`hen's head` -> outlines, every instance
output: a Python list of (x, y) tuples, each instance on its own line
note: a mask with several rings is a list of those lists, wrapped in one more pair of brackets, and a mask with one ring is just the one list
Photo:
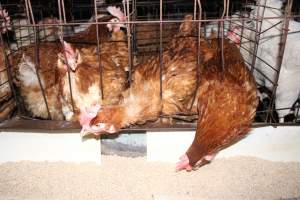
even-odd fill
[(238, 12), (231, 16), (231, 17), (233, 21), (232, 22), (227, 34), (227, 38), (231, 40), (232, 42), (236, 44), (240, 44), (242, 37), (246, 38), (246, 40), (249, 40), (250, 34), (251, 33), (253, 28), (254, 28), (254, 24), (253, 20), (245, 20), (241, 18), (246, 18), (250, 17), (248, 13), (242, 13)]
[(193, 20), (193, 16), (191, 15), (187, 15), (184, 17), (184, 21), (180, 24), (179, 33), (182, 35), (186, 35), (192, 33), (192, 32), (195, 28), (195, 24), (196, 25), (192, 20)]
[(67, 69), (68, 65), (72, 71), (75, 71), (77, 67), (81, 62), (82, 64), (82, 59), (79, 50), (72, 47), (72, 45), (64, 41), (62, 41), (63, 48), (63, 52), (58, 54), (58, 68), (67, 70), (68, 68)]
[(240, 44), (241, 40), (241, 27), (237, 26), (233, 26), (228, 30), (227, 37), (228, 39), (234, 43), (238, 45)]
[(116, 128), (116, 126), (108, 122), (109, 121), (113, 120), (112, 112), (109, 111), (114, 111), (107, 107), (102, 107), (97, 105), (95, 106), (91, 106), (90, 108), (86, 108), (86, 110), (80, 114), (80, 118), (79, 122), (82, 127), (81, 134), (82, 137), (89, 134), (99, 135), (105, 133), (116, 133), (119, 129), (120, 128)]
[(126, 27), (124, 23), (126, 20), (126, 18), (124, 14), (121, 10), (121, 9), (114, 6), (109, 6), (107, 9), (108, 12), (116, 18), (112, 18), (109, 22), (111, 23), (107, 24), (107, 28), (112, 32), (116, 32), (120, 31), (121, 26), (122, 27)]
[(6, 31), (11, 30), (10, 24), (11, 26), (10, 16), (9, 16), (7, 11), (4, 9), (0, 9), (0, 19), (1, 23), (0, 32), (3, 33), (8, 32)]
[(119, 7), (112, 6), (108, 6), (110, 7), (107, 7), (107, 11), (112, 15), (116, 17), (121, 21), (119, 22), (123, 22), (127, 19), (126, 18), (124, 14)]

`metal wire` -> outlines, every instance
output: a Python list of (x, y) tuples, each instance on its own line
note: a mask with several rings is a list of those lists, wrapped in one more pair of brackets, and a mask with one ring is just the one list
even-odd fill
[[(226, 12), (227, 6), (227, 0), (223, 0), (223, 9), (222, 14), (220, 19), (221, 19), (220, 23), (220, 27), (219, 32), (221, 33), (222, 47), (221, 45), (222, 51), (222, 55), (223, 57), (224, 55), (223, 56), (223, 51), (224, 47), (223, 49), (224, 29), (224, 17)], [(224, 65), (223, 64), (224, 64), (223, 60), (224, 62), (224, 58), (222, 57), (222, 68), (224, 69)]]
[[(72, 88), (71, 78), (69, 62), (67, 62), (66, 61), (67, 69), (68, 79), (70, 95), (71, 97), (71, 101), (72, 111), (75, 112), (75, 108), (74, 104)], [(60, 23), (62, 20), (65, 24), (66, 22), (65, 9), (61, 7), (64, 7), (64, 3), (61, 2), (65, 0), (58, 0), (59, 18)], [(63, 42), (63, 28), (64, 27), (60, 26), (60, 39), (62, 46), (64, 58), (67, 61), (66, 50), (65, 51), (65, 46)], [(63, 17), (63, 21), (62, 19)]]
[[(45, 105), (47, 110), (48, 118), (52, 119), (51, 113), (50, 113), (48, 104), (47, 99), (45, 95), (45, 92), (42, 85), (41, 79), (39, 73), (40, 66), (39, 51), (39, 40), (37, 34), (36, 27), (34, 27), (34, 36), (35, 44), (34, 42), (35, 48), (35, 69), (38, 81), (42, 94)], [(25, 7), (29, 9), (30, 10), (26, 12), (30, 14), (31, 23), (35, 25), (35, 20), (33, 14), (30, 0), (25, 0), (27, 6)]]
[(163, 97), (163, 90), (162, 92), (163, 84), (162, 78), (163, 74), (163, 49), (162, 38), (163, 38), (162, 34), (163, 22), (162, 23), (163, 19), (163, 7), (162, 0), (160, 0), (160, 15), (159, 13), (160, 21), (160, 31), (159, 29), (160, 37), (159, 54), (160, 71), (160, 99), (164, 98)]
[[(254, 55), (257, 55), (258, 48), (260, 39), (260, 35), (259, 33), (261, 32), (262, 26), (262, 20), (264, 19), (260, 18), (259, 20), (259, 17), (263, 16), (264, 16), (264, 14), (266, 6), (266, 1), (268, 0), (264, 0), (264, 6), (262, 6), (263, 8), (262, 15), (260, 16), (260, 12), (259, 12), (261, 7), (260, 0), (259, 1), (258, 3), (257, 1), (257, 11), (256, 24), (255, 28), (256, 26), (255, 36), (254, 51)], [(253, 55), (251, 67), (251, 71), (253, 74), (253, 69), (255, 65), (256, 61), (255, 57)]]
[[(278, 72), (275, 77), (275, 84), (272, 91), (272, 97), (271, 102), (269, 106), (268, 112), (268, 116), (272, 116), (272, 112), (271, 111), (274, 106), (275, 102), (276, 91), (278, 86), (278, 82), (280, 73), (281, 65), (282, 65), (285, 48), (286, 40), (287, 42), (287, 37), (289, 29), (289, 20), (287, 16), (290, 16), (293, 3), (293, 0), (288, 0), (285, 8), (284, 17), (284, 21), (282, 29), (283, 34), (282, 34), (279, 45), (279, 54), (277, 57), (276, 65), (276, 69), (278, 69)], [(268, 117), (267, 118), (268, 120)]]
[[(12, 70), (8, 60), (8, 57), (4, 48), (4, 42), (2, 34), (0, 34), (0, 45), (2, 46), (1, 50), (2, 48), (2, 53), (4, 57), (3, 59), (4, 59), (5, 66), (8, 79), (9, 86), (11, 91), (12, 91), (14, 99), (16, 100), (17, 104), (17, 110), (19, 114), (21, 111), (21, 107), (19, 102), (18, 104), (18, 101), (17, 94), (13, 85), (13, 81)], [(1, 2), (0, 5), (1, 7)]]
[[(105, 96), (104, 92), (103, 87), (104, 89), (103, 82), (103, 67), (101, 63), (101, 54), (100, 43), (99, 26), (100, 25), (96, 24), (96, 29), (97, 45), (97, 51), (98, 61), (98, 65), (100, 76), (100, 83), (99, 83), (101, 99), (104, 100), (104, 94)], [(97, 0), (94, 0), (94, 9), (95, 21), (98, 22), (98, 17), (97, 4)]]
[(222, 69), (222, 81), (224, 77), (223, 78), (225, 68), (225, 64), (224, 51), (224, 17), (226, 12), (226, 18), (228, 18), (229, 6), (229, 0), (223, 0), (223, 7), (224, 5), (223, 12), (221, 18), (222, 22), (221, 20), (221, 53)]
[[(131, 83), (132, 79), (132, 71), (133, 67), (132, 56), (132, 46), (131, 41), (132, 37), (131, 28), (130, 20), (131, 22), (130, 15), (130, 7), (129, 0), (126, 0), (126, 2), (122, 0), (123, 4), (124, 13), (126, 21), (127, 37), (128, 54), (128, 58), (129, 70), (128, 79), (127, 81), (129, 85), (130, 88)], [(130, 91), (131, 93), (131, 88)]]
[[(197, 36), (198, 34), (197, 41), (197, 54), (196, 71), (196, 85), (194, 93), (189, 110), (190, 111), (192, 110), (194, 103), (196, 99), (198, 88), (200, 84), (200, 57), (201, 51), (200, 53), (201, 47), (201, 26), (202, 12), (202, 8), (201, 1), (199, 0), (195, 0), (194, 6), (197, 6), (198, 3), (199, 10), (199, 14), (198, 19), (199, 17), (198, 27), (198, 31)], [(196, 19), (196, 16), (197, 8), (198, 7), (194, 8), (194, 19)]]
[[(130, 70), (129, 81), (131, 81), (132, 71), (133, 51), (136, 49), (133, 47), (135, 39), (133, 36), (135, 32), (134, 26), (138, 24), (159, 24), (159, 42), (150, 43), (159, 47), (160, 79), (160, 96), (162, 99), (163, 91), (163, 85), (162, 80), (164, 63), (163, 62), (163, 45), (165, 44), (164, 27), (171, 23), (180, 23), (184, 21), (177, 19), (172, 20), (168, 19), (164, 20), (165, 16), (172, 17), (180, 16), (177, 14), (171, 14), (165, 13), (165, 3), (161, 0), (159, 2), (159, 20), (138, 21), (143, 18), (140, 16), (135, 17), (137, 14), (137, 9), (135, 3), (135, 1), (130, 4), (129, 0), (123, 3), (126, 20), (127, 34), (128, 55)], [(257, 55), (257, 49), (261, 43), (269, 38), (264, 38), (262, 34), (273, 28), (276, 28), (280, 23), (275, 24), (265, 30), (261, 31), (261, 26), (262, 20), (283, 18), (282, 16), (278, 17), (264, 17), (264, 12), (260, 12), (264, 9), (272, 7), (258, 3), (259, 11), (257, 10), (258, 15), (252, 19), (256, 20), (256, 27), (254, 31), (256, 35), (254, 43), (256, 50), (251, 53), (249, 49), (245, 50), (254, 55), (250, 64), (252, 72), (256, 71), (266, 78), (266, 80), (271, 82), (275, 86), (273, 92), (273, 106), (279, 74), (279, 70), (275, 67), (271, 65), (262, 58)], [(202, 12), (200, 0), (194, 0), (194, 16), (193, 23), (198, 23), (198, 46), (197, 65), (200, 63), (199, 58), (201, 33), (203, 22), (205, 30), (205, 23), (210, 22), (220, 22), (221, 27), (219, 29), (221, 37), (222, 69), (224, 70), (225, 65), (224, 52), (224, 33), (225, 29), (224, 22), (228, 21), (228, 18), (230, 6), (229, 0), (224, 0), (224, 5), (222, 17), (217, 19), (202, 19)], [(61, 30), (61, 34), (63, 38), (63, 32), (62, 30), (64, 26), (85, 24), (86, 25), (91, 25), (93, 24), (97, 26), (96, 33), (97, 31), (97, 51), (99, 63), (99, 68), (101, 68), (101, 53), (100, 44), (101, 40), (98, 28), (99, 25), (106, 24), (118, 24), (113, 22), (98, 22), (96, 0), (94, 0), (94, 4), (95, 22), (80, 23), (78, 22), (66, 22), (66, 15), (64, 1), (62, 0), (58, 0), (60, 20), (59, 26)], [(29, 25), (13, 25), (16, 27), (31, 27), (36, 28), (34, 32), (36, 42), (38, 38), (37, 31), (40, 27), (53, 26), (53, 24), (36, 24), (33, 17), (31, 5), (29, 7), (27, 2), (31, 0), (26, 0), (25, 3), (28, 21), (32, 23)], [(261, 71), (255, 67), (255, 63), (259, 60), (274, 71), (277, 76), (277, 80), (272, 80)], [(241, 37), (241, 45), (245, 43), (245, 41), (252, 42), (251, 38), (244, 37), (244, 29), (252, 30), (244, 26), (245, 20), (249, 20), (249, 17), (242, 16), (241, 18), (235, 19), (230, 19), (230, 24), (236, 24), (235, 21), (242, 21), (242, 30), (241, 34), (237, 34)], [(69, 67), (68, 68), (69, 87), (71, 95), (72, 106), (74, 112), (74, 108), (72, 90)], [(292, 17), (289, 13), (285, 13), (284, 19), (287, 20)], [(100, 77), (101, 87), (103, 87), (102, 73), (102, 69), (100, 69)], [(197, 17), (197, 3), (200, 8), (198, 20)], [(284, 38), (287, 31), (283, 30), (281, 35)], [(276, 65), (277, 67), (281, 65), (280, 60), (277, 60)], [(197, 85), (199, 81), (199, 73), (197, 70)], [(280, 55), (283, 55), (284, 51), (281, 46)], [(104, 98), (103, 89), (101, 88), (102, 98)], [(37, 71), (37, 77), (40, 71), (41, 72), (38, 66)], [(39, 50), (37, 45), (36, 52), (37, 56)], [(146, 53), (155, 53), (155, 51), (149, 51)], [(149, 5), (148, 1), (142, 3)], [(167, 1), (172, 3), (176, 3), (176, 1)], [(246, 49), (242, 45), (240, 49)], [(39, 62), (39, 58), (36, 58), (36, 62)], [(269, 113), (271, 113), (270, 109), (274, 109), (270, 106)]]
[[(102, 25), (111, 24), (115, 25), (116, 24), (120, 24), (120, 22), (61, 22), (57, 25), (62, 26), (68, 26), (87, 25), (97, 25), (95, 24)], [(141, 21), (138, 20), (134, 21), (132, 20), (128, 22), (127, 21), (123, 23), (126, 24), (159, 24), (160, 22), (159, 20), (155, 20)], [(9, 25), (6, 27), (38, 27), (53, 26), (53, 24), (43, 23), (45, 24), (40, 24), (20, 25)], [(202, 24), (203, 23), (214, 22), (220, 22), (225, 21), (225, 19), (215, 18), (212, 18), (208, 19), (201, 19)], [(174, 19), (170, 20), (164, 20), (161, 22), (165, 24), (172, 23), (181, 23), (185, 20), (181, 19)], [(255, 17), (251, 19), (254, 20), (259, 20), (278, 19), (282, 19), (282, 17)], [(249, 20), (249, 18), (248, 17), (241, 17), (243, 18), (235, 19), (231, 19), (231, 21), (233, 21)], [(288, 20), (296, 17), (300, 17), (300, 15), (294, 15), (292, 16), (287, 16)], [(194, 20), (186, 20), (186, 22), (198, 22), (201, 20), (196, 19)]]

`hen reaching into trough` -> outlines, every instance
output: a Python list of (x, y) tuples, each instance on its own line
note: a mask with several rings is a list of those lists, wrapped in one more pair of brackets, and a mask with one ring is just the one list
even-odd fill
[[(112, 133), (132, 124), (144, 123), (147, 121), (158, 119), (160, 113), (165, 114), (175, 114), (179, 112), (189, 113), (193, 112), (198, 113), (197, 133), (193, 143), (185, 155), (181, 159), (177, 166), (177, 169), (190, 169), (199, 161), (209, 160), (221, 149), (231, 144), (241, 138), (249, 131), (251, 123), (255, 115), (257, 103), (256, 88), (254, 80), (247, 68), (245, 66), (242, 58), (236, 46), (227, 40), (224, 41), (224, 56), (225, 60), (224, 67), (222, 69), (221, 52), (218, 46), (218, 40), (213, 40), (211, 44), (204, 40), (201, 40), (200, 56), (201, 60), (198, 66), (197, 63), (197, 41), (194, 37), (190, 37), (195, 30), (193, 22), (186, 21), (181, 24), (179, 32), (171, 42), (163, 53), (162, 90), (163, 91), (162, 98), (160, 98), (160, 75), (159, 58), (155, 57), (144, 64), (138, 66), (133, 74), (133, 81), (130, 89), (123, 93), (123, 101), (120, 105), (97, 107), (95, 110), (85, 113), (83, 127), (82, 131), (83, 135), (89, 133), (100, 134), (105, 132)], [(197, 67), (200, 73), (200, 82), (197, 86)], [(193, 95), (196, 95), (196, 100), (193, 104)], [(187, 20), (191, 19), (191, 16), (185, 16)]]
[(201, 81), (198, 90), (198, 112), (199, 118), (197, 124), (197, 129), (195, 138), (192, 144), (186, 153), (181, 159), (177, 166), (177, 169), (185, 169), (189, 170), (197, 164), (201, 165), (211, 161), (217, 152), (222, 149), (244, 137), (249, 130), (256, 111), (257, 103), (256, 88), (254, 80), (250, 73), (244, 65), (242, 58), (237, 49), (234, 45), (225, 40), (224, 52), (225, 62), (224, 70), (219, 59), (211, 59), (201, 74)]

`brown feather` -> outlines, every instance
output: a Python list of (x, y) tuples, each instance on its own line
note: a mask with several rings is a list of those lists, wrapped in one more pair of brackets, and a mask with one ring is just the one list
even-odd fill
[[(220, 42), (216, 39), (210, 42), (201, 39), (200, 54), (201, 62), (199, 63), (200, 79), (200, 83), (197, 87), (196, 81), (197, 61), (197, 38), (193, 36), (195, 29), (193, 23), (189, 22), (183, 22), (179, 32), (169, 44), (162, 55), (163, 61), (162, 86), (163, 96), (161, 100), (160, 95), (160, 70), (159, 57), (154, 57), (145, 63), (138, 66), (133, 74), (133, 80), (131, 88), (123, 93), (124, 101), (118, 106), (107, 107), (99, 111), (97, 116), (91, 121), (91, 125), (96, 125), (100, 123), (105, 123), (120, 128), (133, 124), (143, 123), (150, 120), (154, 120), (158, 118), (160, 113), (167, 114), (174, 114), (178, 112), (193, 112), (198, 113), (197, 133), (193, 143), (187, 152), (188, 157), (192, 166), (207, 155), (211, 155), (241, 138), (249, 131), (257, 106), (256, 86), (252, 76), (245, 66), (242, 58), (236, 46), (224, 39), (224, 55), (225, 61), (223, 70), (221, 60)], [(193, 105), (191, 111), (188, 110), (194, 95), (196, 95), (196, 100)], [(192, 17), (187, 15), (186, 20)]]
[[(71, 119), (67, 117), (67, 120), (77, 120), (81, 112), (88, 107), (92, 106), (94, 104), (107, 105), (120, 103), (119, 102), (121, 98), (121, 93), (125, 90), (126, 76), (126, 71), (128, 68), (128, 51), (126, 42), (122, 40), (125, 36), (123, 32), (119, 31), (120, 32), (113, 32), (112, 34), (114, 41), (102, 43), (100, 49), (100, 66), (98, 61), (97, 46), (93, 45), (85, 46), (79, 49), (78, 50), (82, 60), (77, 67), (75, 71), (70, 71), (72, 85), (73, 101), (76, 113)], [(69, 87), (68, 77), (68, 73), (64, 73), (61, 78), (62, 95), (65, 101), (64, 106), (69, 108), (71, 111), (72, 104)], [(102, 67), (102, 78), (103, 98), (101, 95), (100, 67)], [(59, 68), (63, 68), (61, 65)]]
[(253, 78), (243, 63), (241, 56), (237, 48), (232, 44), (225, 40), (224, 52), (225, 56), (225, 68), (223, 72), (219, 59), (213, 59), (205, 68), (201, 77), (201, 82), (198, 91), (198, 108), (199, 116), (197, 124), (197, 129), (195, 138), (191, 146), (187, 152), (190, 161), (190, 165), (194, 165), (205, 156), (209, 155), (213, 155), (223, 148), (237, 141), (244, 136), (250, 129), (251, 124), (254, 117), (257, 105), (256, 86)]
[(12, 93), (9, 85), (8, 78), (7, 68), (6, 68), (4, 51), (4, 46), (0, 45), (1, 50), (0, 51), (0, 104), (1, 102), (1, 101), (5, 101), (9, 99), (12, 95)]
[[(77, 33), (71, 36), (65, 37), (64, 40), (68, 42), (75, 43), (82, 43), (97, 44), (97, 26), (96, 24), (92, 24), (85, 30)], [(106, 28), (106, 24), (99, 24), (98, 27), (99, 39), (101, 43), (104, 42), (106, 42), (110, 40), (110, 33), (107, 27)], [(110, 16), (105, 16), (99, 19), (98, 18), (98, 22), (107, 22), (114, 17)]]
[[(42, 89), (41, 89), (37, 79), (37, 74), (35, 69), (36, 57), (36, 47), (32, 44), (20, 48), (16, 55), (11, 57), (10, 61), (14, 69), (16, 76), (14, 82), (18, 85), (19, 89), (21, 95), (24, 100), (26, 108), (35, 117), (48, 118), (47, 110), (42, 94)], [(59, 93), (59, 71), (56, 65), (57, 55), (62, 50), (59, 43), (54, 43), (46, 42), (44, 43), (40, 43), (38, 47), (38, 58), (40, 63), (39, 67), (36, 65), (42, 84), (46, 99), (52, 119), (57, 120), (63, 120), (63, 115), (61, 111), (61, 105), (60, 101), (58, 97)]]

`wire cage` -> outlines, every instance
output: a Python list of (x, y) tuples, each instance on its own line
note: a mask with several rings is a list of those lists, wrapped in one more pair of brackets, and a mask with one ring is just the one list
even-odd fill
[[(138, 65), (148, 62), (152, 57), (157, 57), (160, 68), (160, 99), (164, 94), (162, 83), (164, 78), (162, 73), (164, 66), (162, 55), (168, 44), (177, 32), (185, 16), (189, 14), (194, 18), (190, 21), (199, 27), (195, 38), (209, 40), (219, 38), (219, 48), (224, 48), (223, 43), (225, 39), (231, 40), (237, 45), (246, 64), (256, 80), (260, 102), (257, 110), (254, 125), (276, 125), (285, 124), (296, 125), (300, 122), (299, 111), (299, 95), (300, 87), (297, 83), (297, 75), (300, 71), (297, 59), (297, 39), (300, 35), (299, 8), (299, 2), (274, 0), (245, 0), (241, 1), (233, 0), (217, 0), (213, 1), (205, 0), (186, 1), (182, 0), (141, 0), (120, 1), (96, 0), (88, 2), (81, 0), (61, 0), (53, 1), (31, 0), (13, 1), (1, 2), (1, 58), (0, 62), (1, 102), (0, 112), (1, 128), (16, 129), (32, 128), (53, 129), (79, 128), (78, 122), (68, 115), (78, 112), (74, 101), (81, 104), (93, 106), (92, 99), (101, 99), (103, 104), (117, 103), (106, 88), (115, 91), (110, 84), (114, 84), (116, 80), (123, 79), (119, 91), (119, 96), (126, 90), (130, 91), (133, 73)], [(194, 129), (196, 125), (197, 113), (185, 112), (180, 112), (170, 115), (161, 112), (156, 120), (142, 125), (134, 124), (127, 128), (131, 130), (160, 129)], [(72, 53), (78, 58), (93, 64), (95, 69), (79, 77), (83, 83), (95, 80), (99, 88), (94, 90), (97, 95), (86, 96), (84, 100), (74, 99), (78, 92), (84, 92), (84, 84), (78, 86), (72, 73), (72, 63), (66, 58)], [(113, 21), (106, 8), (110, 6), (114, 6), (124, 13), (123, 22), (119, 27), (124, 35), (116, 36), (107, 30), (116, 25), (121, 24), (119, 15), (119, 21)], [(123, 71), (112, 72), (116, 76), (109, 79), (105, 77), (107, 68), (100, 63), (105, 62), (112, 62), (118, 66), (125, 62)], [(65, 79), (61, 78), (61, 70), (57, 67), (59, 59), (67, 67)], [(81, 56), (70, 48), (69, 44), (80, 50)], [(200, 41), (197, 55), (200, 59)], [(197, 80), (202, 78), (197, 73)], [(115, 51), (115, 45), (120, 45)], [(119, 54), (123, 58), (116, 58)], [(67, 93), (68, 98), (62, 94)]]

